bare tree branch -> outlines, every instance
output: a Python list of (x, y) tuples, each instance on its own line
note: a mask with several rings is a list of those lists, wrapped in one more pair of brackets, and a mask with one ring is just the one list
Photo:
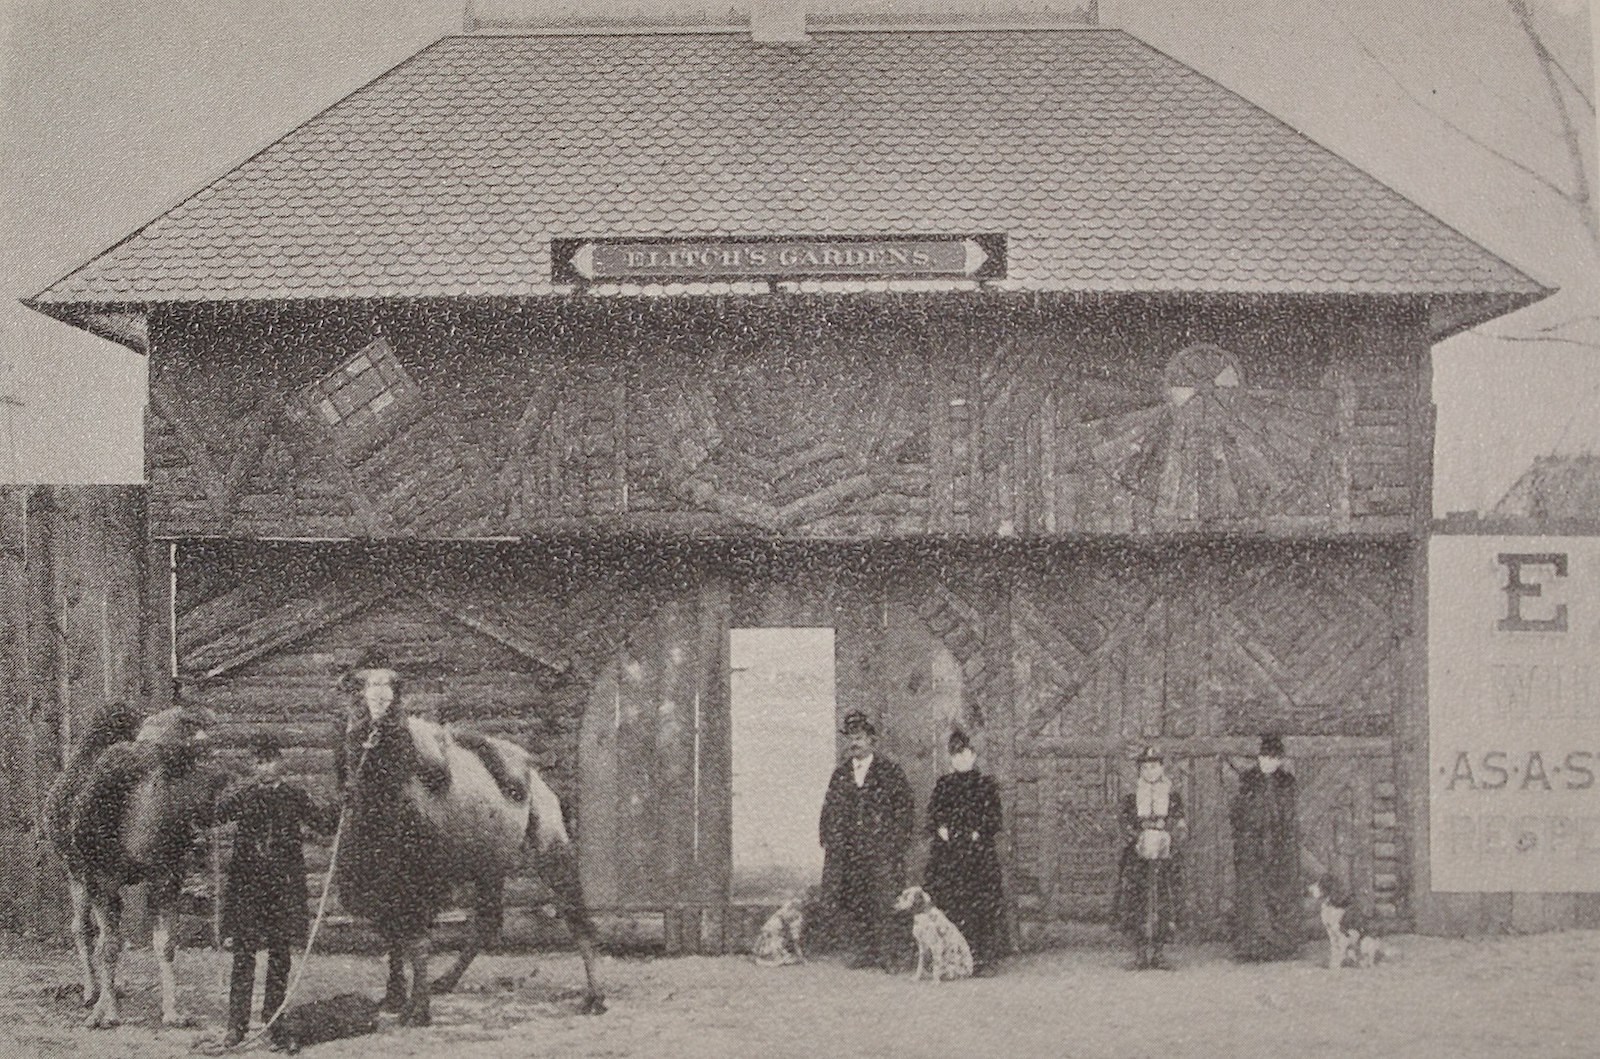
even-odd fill
[(1578, 210), (1592, 242), (1600, 247), (1600, 217), (1593, 208), (1590, 178), (1583, 144), (1572, 117), (1566, 97), (1557, 78), (1558, 64), (1539, 33), (1526, 0), (1507, 0), (1536, 55), (1556, 113), (1561, 122), (1563, 143), (1566, 147), (1577, 188), (1568, 198)]
[[(1389, 64), (1371, 49), (1336, 12), (1329, 11), (1330, 15), (1356, 47), (1373, 63), (1380, 68), (1412, 103), (1476, 146), (1527, 176), (1566, 202), (1579, 205), (1573, 194), (1539, 171), (1521, 160), (1491, 145), (1436, 109), (1411, 89)], [(1587, 216), (1587, 199), (1585, 195), (1584, 211)]]
[(1580, 323), (1600, 322), (1600, 314), (1584, 314), (1559, 321), (1537, 328), (1533, 329), (1533, 333), (1553, 333)]
[(1513, 335), (1500, 333), (1484, 332), (1485, 337), (1501, 341), (1525, 343), (1541, 343), (1560, 344), (1600, 350), (1600, 341), (1569, 338), (1561, 336), (1536, 334), (1522, 335)]
[(1596, 114), (1596, 105), (1592, 98), (1561, 62), (1552, 55), (1551, 60), (1552, 65), (1556, 68), (1567, 82), (1572, 92), (1578, 96), (1583, 102), (1591, 115)]

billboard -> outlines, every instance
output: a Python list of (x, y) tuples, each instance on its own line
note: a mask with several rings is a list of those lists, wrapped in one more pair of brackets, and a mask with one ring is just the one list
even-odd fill
[(1600, 537), (1484, 535), (1435, 535), (1429, 545), (1430, 856), (1433, 890), (1445, 892), (1600, 892), (1600, 610)]

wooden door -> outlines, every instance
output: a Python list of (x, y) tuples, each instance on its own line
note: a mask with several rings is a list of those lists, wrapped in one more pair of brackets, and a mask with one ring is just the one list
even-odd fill
[(1303, 870), (1311, 875), (1331, 870), (1381, 914), (1396, 911), (1401, 844), (1395, 816), (1391, 725), (1400, 685), (1400, 631), (1407, 603), (1399, 570), (1379, 549), (1340, 551), (1260, 548), (1247, 555), (1237, 550), (1133, 555), (1086, 554), (1015, 578), (1010, 598), (1012, 658), (1019, 708), (1013, 866), (1019, 917), (1040, 929), (1060, 920), (1105, 920), (1111, 913), (1118, 855), (1116, 807), (1136, 774), (1130, 758), (1144, 742), (1160, 745), (1189, 817), (1190, 835), (1185, 849), (1188, 917), (1205, 934), (1224, 929), (1231, 910), (1232, 858), (1227, 806), (1264, 730), (1287, 735), (1292, 767), (1299, 779)]

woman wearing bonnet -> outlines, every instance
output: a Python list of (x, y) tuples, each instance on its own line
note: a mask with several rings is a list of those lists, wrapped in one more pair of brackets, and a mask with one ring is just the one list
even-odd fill
[(1135, 760), (1140, 772), (1133, 791), (1123, 797), (1120, 818), (1125, 841), (1121, 856), (1116, 916), (1137, 945), (1135, 969), (1170, 969), (1161, 949), (1177, 932), (1183, 897), (1181, 847), (1186, 831), (1182, 799), (1165, 774), (1162, 755), (1153, 747), (1145, 747)]
[(976, 767), (976, 752), (966, 734), (957, 727), (948, 738), (947, 747), (952, 769), (936, 781), (927, 814), (927, 826), (932, 842), (923, 885), (927, 894), (964, 935), (973, 953), (975, 975), (988, 975), (1003, 951), (1004, 901), (997, 841), (1003, 820), (998, 783)]

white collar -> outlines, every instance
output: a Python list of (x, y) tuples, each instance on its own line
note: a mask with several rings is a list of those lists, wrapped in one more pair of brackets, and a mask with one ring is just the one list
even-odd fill
[(863, 784), (865, 776), (874, 760), (874, 756), (869, 754), (868, 756), (862, 759), (852, 759), (852, 765), (854, 777), (858, 786)]
[(1164, 778), (1156, 783), (1148, 783), (1141, 778), (1136, 784), (1136, 814), (1141, 817), (1168, 815), (1171, 787), (1170, 778)]

